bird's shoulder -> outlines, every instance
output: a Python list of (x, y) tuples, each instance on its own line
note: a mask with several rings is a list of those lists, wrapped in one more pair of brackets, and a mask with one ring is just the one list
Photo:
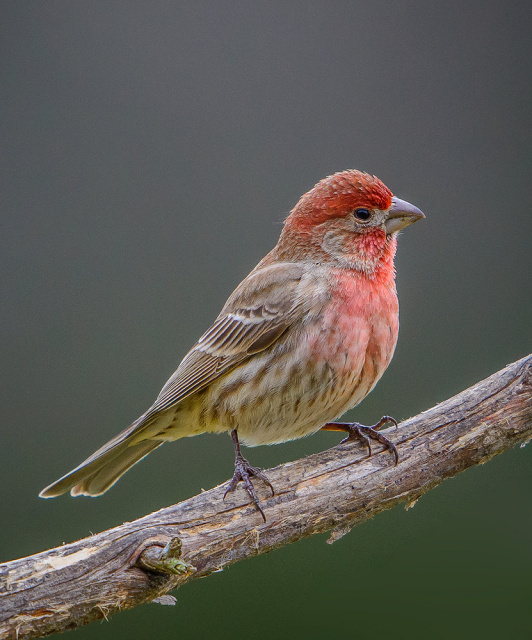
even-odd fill
[(229, 297), (221, 311), (216, 321), (231, 314), (237, 314), (241, 316), (242, 321), (259, 322), (286, 313), (304, 303), (306, 298), (311, 297), (325, 293), (318, 273), (314, 267), (306, 263), (292, 262), (277, 262), (272, 264), (263, 265), (259, 264), (237, 287)]

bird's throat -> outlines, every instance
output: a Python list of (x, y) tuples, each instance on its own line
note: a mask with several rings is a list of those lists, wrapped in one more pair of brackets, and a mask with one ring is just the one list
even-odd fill
[(340, 239), (337, 237), (334, 242), (330, 242), (325, 236), (322, 247), (339, 266), (345, 269), (353, 270), (373, 279), (394, 279), (394, 273), (393, 261), (395, 255), (397, 242), (395, 237), (389, 237), (382, 229), (375, 229), (368, 233), (346, 235)]

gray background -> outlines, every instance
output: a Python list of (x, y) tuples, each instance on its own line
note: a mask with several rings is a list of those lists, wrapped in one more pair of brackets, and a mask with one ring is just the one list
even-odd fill
[[(302, 193), (325, 175), (355, 167), (377, 174), (397, 195), (421, 207), (428, 217), (401, 235), (397, 264), (402, 326), (395, 359), (375, 391), (351, 416), (369, 425), (386, 412), (402, 419), (431, 406), (530, 352), (531, 118), (531, 16), (528, 2), (161, 2), (85, 2), (3, 2), (0, 9), (1, 389), (1, 560), (11, 559), (82, 537), (183, 499), (226, 480), (232, 472), (232, 446), (226, 436), (203, 436), (163, 447), (140, 464), (103, 498), (38, 500), (37, 491), (81, 461), (145, 410), (198, 335), (211, 323), (231, 290), (276, 242), (281, 221)], [(176, 608), (148, 605), (75, 632), (77, 638), (342, 638), (528, 638), (532, 636), (530, 571), (532, 558), (531, 454), (530, 448), (513, 450), (430, 491), (410, 512), (398, 507), (365, 524), (331, 547), (320, 536), (244, 563), (181, 589)], [(266, 467), (335, 445), (338, 434), (323, 434), (291, 444), (248, 451), (252, 462)]]

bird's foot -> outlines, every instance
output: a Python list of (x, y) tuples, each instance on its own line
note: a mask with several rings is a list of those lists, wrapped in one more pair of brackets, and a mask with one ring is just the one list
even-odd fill
[(340, 444), (356, 440), (364, 442), (368, 448), (368, 457), (372, 456), (371, 440), (376, 440), (385, 446), (385, 448), (392, 452), (395, 458), (395, 465), (397, 465), (399, 460), (398, 451), (394, 443), (377, 430), (388, 423), (392, 423), (397, 429), (398, 425), (396, 420), (390, 416), (383, 416), (375, 425), (368, 427), (355, 422), (351, 423), (328, 423), (322, 427), (323, 430), (340, 431), (348, 432), (348, 437), (342, 440)]
[(262, 509), (251, 478), (254, 477), (258, 478), (268, 485), (273, 495), (275, 495), (274, 488), (267, 477), (260, 468), (252, 467), (247, 460), (240, 454), (235, 457), (235, 469), (234, 474), (224, 495), (223, 500), (231, 492), (235, 490), (241, 480), (244, 484), (245, 488), (253, 503), (260, 513), (265, 523), (266, 517)]

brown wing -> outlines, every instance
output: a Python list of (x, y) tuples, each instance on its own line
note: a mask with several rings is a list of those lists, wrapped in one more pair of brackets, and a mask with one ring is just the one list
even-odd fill
[(158, 412), (180, 401), (203, 388), (214, 380), (235, 367), (251, 355), (265, 349), (276, 341), (296, 319), (304, 315), (307, 309), (300, 288), (304, 270), (299, 264), (281, 263), (252, 272), (239, 286), (230, 297), (214, 324), (198, 341), (163, 388), (149, 413)]
[(107, 490), (125, 471), (162, 442), (151, 438), (166, 418), (161, 412), (201, 389), (251, 356), (273, 344), (296, 320), (302, 318), (311, 308), (318, 309), (326, 297), (326, 293), (313, 273), (296, 264), (283, 263), (257, 269), (246, 278), (230, 297), (221, 313), (213, 325), (200, 339), (184, 359), (174, 374), (166, 384), (152, 407), (132, 424), (77, 467), (41, 492), (41, 497), (53, 497), (72, 489), (72, 495), (99, 495)]

